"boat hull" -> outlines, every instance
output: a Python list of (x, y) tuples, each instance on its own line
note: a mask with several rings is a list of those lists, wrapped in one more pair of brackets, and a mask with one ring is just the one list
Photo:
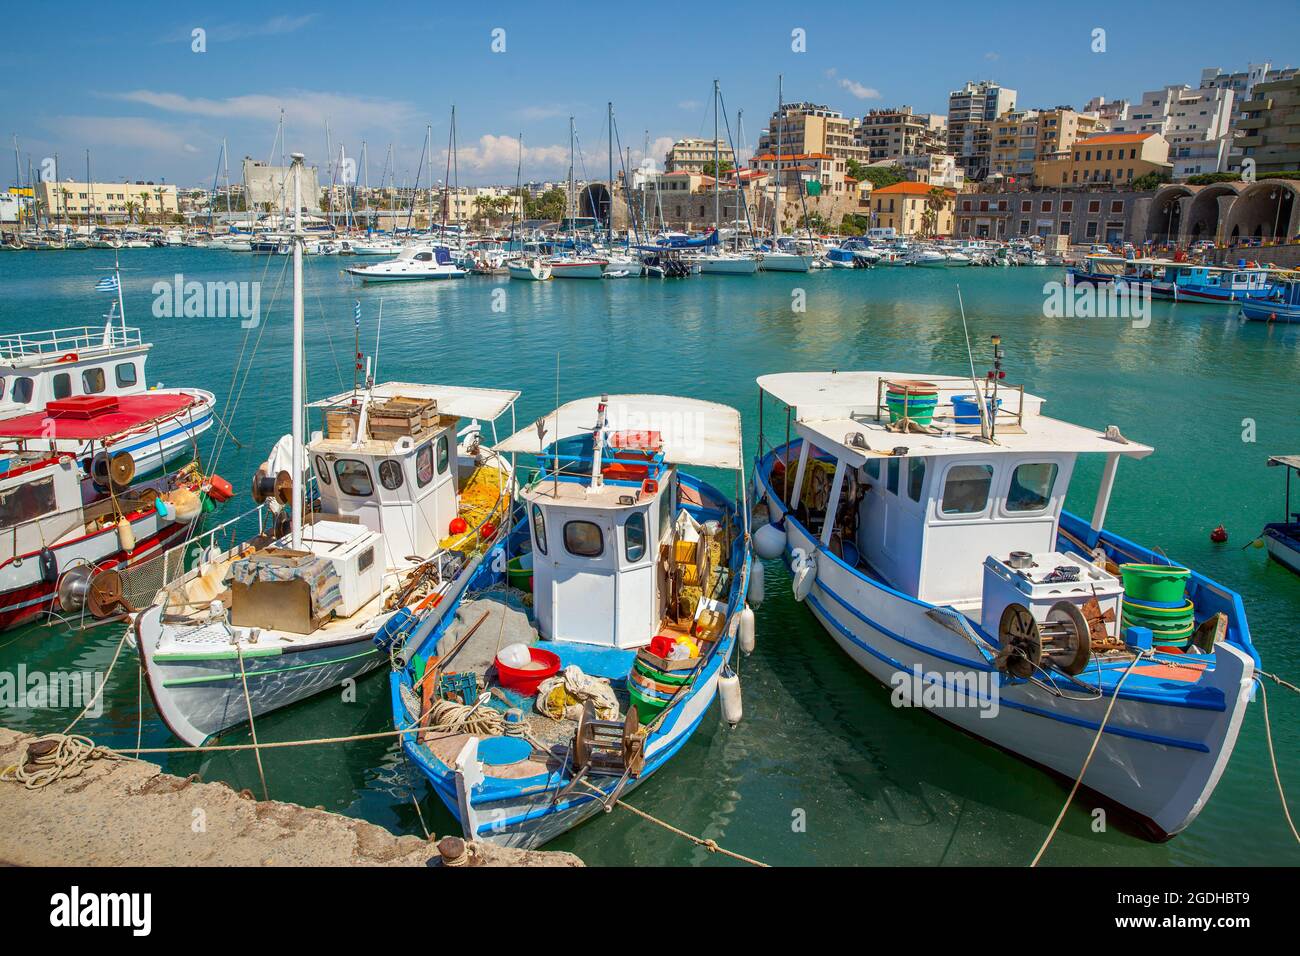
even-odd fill
[(1242, 314), (1245, 319), (1252, 321), (1274, 322), (1281, 323), (1300, 323), (1300, 306), (1283, 305), (1275, 302), (1257, 301), (1242, 302)]
[(1269, 524), (1265, 529), (1263, 537), (1269, 556), (1296, 574), (1300, 574), (1300, 525)]
[(812, 266), (812, 257), (785, 253), (763, 253), (759, 268), (765, 271), (794, 272), (809, 272)]
[(758, 270), (758, 260), (748, 257), (705, 257), (698, 260), (700, 273), (706, 275), (754, 275)]
[(554, 262), (550, 263), (551, 274), (554, 279), (603, 279), (606, 262), (600, 261), (591, 261), (589, 262)]

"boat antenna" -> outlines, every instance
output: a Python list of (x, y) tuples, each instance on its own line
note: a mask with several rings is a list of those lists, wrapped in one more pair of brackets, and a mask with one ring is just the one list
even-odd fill
[(979, 387), (976, 377), (965, 311), (959, 284), (956, 287), (968, 358), (971, 382), (975, 392), (975, 399), (979, 407), (981, 438), (985, 441), (992, 441), (982, 392)]

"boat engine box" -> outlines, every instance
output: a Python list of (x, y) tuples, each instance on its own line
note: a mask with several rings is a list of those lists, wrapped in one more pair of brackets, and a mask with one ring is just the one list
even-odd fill
[(1104, 615), (1110, 611), (1104, 624), (1111, 638), (1119, 637), (1123, 585), (1118, 578), (1075, 555), (1056, 552), (1038, 553), (1014, 552), (1003, 557), (989, 555), (984, 562), (983, 596), (981, 623), (983, 630), (996, 640), (999, 634), (1001, 617), (1008, 604), (1019, 603), (1029, 609), (1035, 621), (1042, 622), (1053, 605), (1062, 600), (1081, 606), (1095, 596)]
[(382, 535), (360, 524), (329, 520), (327, 517), (304, 528), (304, 545), (317, 556), (331, 561), (338, 576), (341, 602), (336, 609), (337, 615), (345, 617), (352, 616), (381, 592), (384, 549)]

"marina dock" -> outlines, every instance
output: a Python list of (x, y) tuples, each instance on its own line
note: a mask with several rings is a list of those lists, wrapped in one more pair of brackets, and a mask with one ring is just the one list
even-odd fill
[[(165, 773), (155, 764), (134, 759), (93, 759), (85, 762), (83, 772), (32, 790), (13, 782), (0, 783), (0, 866), (367, 866), (410, 867), (443, 865), (438, 846), (417, 836), (397, 836), (379, 826), (331, 812), (280, 801), (262, 801), (221, 783), (206, 783)], [(581, 867), (583, 862), (571, 853), (511, 849), (474, 843), (467, 847), (472, 865), (519, 867)], [(17, 761), (25, 735), (0, 727), (0, 767)], [(459, 838), (440, 842), (444, 852), (457, 852)]]

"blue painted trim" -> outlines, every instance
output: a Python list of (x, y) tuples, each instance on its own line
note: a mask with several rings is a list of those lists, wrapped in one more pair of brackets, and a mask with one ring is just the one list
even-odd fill
[(186, 426), (181, 426), (144, 441), (119, 450), (129, 453), (152, 445), (160, 445), (161, 442), (178, 434), (197, 434), (200, 426), (210, 422), (212, 416), (208, 414)]

